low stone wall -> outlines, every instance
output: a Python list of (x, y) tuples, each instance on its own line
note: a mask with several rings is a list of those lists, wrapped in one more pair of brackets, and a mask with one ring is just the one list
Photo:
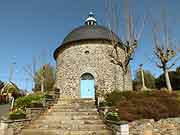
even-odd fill
[(36, 119), (46, 110), (55, 103), (56, 103), (58, 98), (59, 98), (59, 90), (57, 90), (52, 93), (53, 97), (52, 99), (46, 99), (45, 104), (44, 102), (44, 107), (36, 108), (27, 108), (26, 111), (26, 119), (14, 120), (9, 120), (6, 118), (0, 119), (0, 135), (18, 135), (22, 128), (28, 126), (32, 120)]
[[(109, 107), (99, 107), (98, 109), (101, 119), (103, 119), (106, 124), (111, 131), (112, 129), (113, 135), (129, 135), (129, 126), (127, 121), (120, 121), (116, 122), (114, 121), (106, 120), (106, 116), (109, 111), (109, 109), (112, 109)], [(99, 99), (98, 100), (99, 102)]]
[[(180, 117), (176, 117), (178, 118), (172, 118), (162, 119), (158, 121), (154, 121), (153, 119), (144, 119), (138, 120), (131, 122), (124, 126), (128, 126), (129, 130), (129, 135), (180, 135)], [(107, 124), (113, 131), (115, 135), (122, 135), (122, 131), (119, 129), (125, 125), (123, 124), (117, 124), (122, 122), (115, 123), (109, 122), (111, 123), (107, 123)], [(108, 111), (109, 113), (110, 107), (98, 107), (100, 115), (106, 122), (105, 117)], [(127, 127), (124, 128), (127, 129)], [(127, 131), (126, 133), (128, 133)]]
[(127, 121), (121, 121), (117, 122), (111, 121), (106, 120), (107, 127), (108, 126), (110, 129), (111, 131), (112, 129), (113, 135), (129, 135), (129, 126)]
[(29, 119), (33, 120), (38, 118), (41, 114), (42, 113), (47, 109), (45, 108), (27, 108), (26, 111), (27, 116), (25, 116)]
[(162, 119), (158, 121), (154, 121), (153, 119), (147, 119), (134, 121), (130, 123), (129, 124), (130, 131), (130, 135), (180, 135), (180, 117), (178, 118), (172, 118)]
[(26, 126), (30, 123), (31, 120), (29, 119), (23, 119), (19, 120), (1, 120), (0, 123), (0, 135), (18, 135), (22, 128)]
[(0, 122), (0, 135), (18, 135), (18, 134), (21, 130), (23, 128), (29, 125), (32, 120), (36, 119), (44, 112), (46, 108), (42, 108), (44, 107), (40, 108), (27, 108), (26, 111), (26, 115), (27, 113), (26, 119), (14, 120), (2, 119)]

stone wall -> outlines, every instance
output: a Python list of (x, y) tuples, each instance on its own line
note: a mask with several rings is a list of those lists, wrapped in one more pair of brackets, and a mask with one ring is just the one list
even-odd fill
[(25, 116), (29, 119), (33, 120), (38, 118), (42, 113), (43, 112), (45, 111), (45, 108), (27, 108), (26, 111), (27, 116)]
[(42, 108), (44, 107), (40, 108), (27, 108), (26, 110), (27, 116), (26, 116), (27, 118), (26, 119), (12, 120), (4, 119), (6, 120), (1, 120), (0, 123), (0, 135), (18, 135), (18, 134), (21, 130), (23, 128), (29, 125), (31, 121), (36, 119), (44, 112), (46, 108)]
[[(86, 41), (87, 42), (78, 42), (75, 44), (67, 45), (65, 46), (69, 46), (63, 50), (60, 51), (57, 60), (56, 84), (56, 88), (60, 89), (60, 95), (63, 96), (68, 96), (76, 98), (80, 98), (80, 77), (85, 73), (89, 73), (93, 75), (95, 79), (96, 93), (96, 94), (109, 92), (115, 89), (123, 90), (123, 82), (122, 71), (120, 67), (116, 65), (115, 65), (110, 61), (111, 59), (109, 55), (109, 53), (112, 49), (112, 44), (111, 46), (108, 42), (102, 41), (95, 41), (90, 43)], [(126, 83), (126, 89), (128, 90), (132, 90), (132, 85), (130, 69), (128, 73), (125, 77)], [(118, 50), (120, 58), (123, 59), (124, 57), (124, 53), (123, 49), (119, 47)]]
[(57, 100), (59, 96), (59, 92), (57, 90), (54, 94), (54, 99), (52, 99), (46, 100), (45, 105), (45, 107), (35, 108), (26, 108), (26, 119), (12, 120), (10, 120), (6, 118), (5, 118), (1, 120), (0, 118), (0, 135), (18, 135), (22, 128), (26, 127), (27, 126), (31, 123), (31, 121), (36, 119), (46, 110), (56, 102), (57, 102)]
[(19, 120), (1, 120), (0, 123), (0, 135), (18, 135), (22, 128), (26, 126), (30, 123), (30, 120), (28, 119), (23, 119)]
[(27, 119), (12, 120), (4, 119), (6, 120), (1, 120), (0, 123), (0, 135), (18, 135), (22, 128), (23, 128), (30, 124), (31, 121), (38, 118), (42, 113), (43, 111), (44, 113), (45, 108), (27, 108), (26, 111), (27, 115)]
[(130, 131), (130, 135), (180, 135), (180, 118), (170, 118), (166, 119), (162, 119), (158, 121), (154, 121), (153, 119), (141, 120), (139, 120), (129, 123)]
[(113, 133), (113, 135), (129, 135), (129, 127), (128, 122), (124, 121), (115, 122), (106, 120), (106, 123), (109, 129), (111, 129)]

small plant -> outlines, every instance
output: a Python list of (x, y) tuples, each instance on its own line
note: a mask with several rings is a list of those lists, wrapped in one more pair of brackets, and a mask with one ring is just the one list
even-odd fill
[(13, 120), (20, 119), (25, 119), (26, 118), (26, 114), (23, 110), (19, 109), (17, 109), (9, 113), (9, 119)]
[(53, 99), (53, 96), (51, 95), (47, 92), (44, 94), (45, 99)]
[(36, 101), (36, 103), (40, 103), (41, 102), (42, 104), (44, 97), (44, 95), (33, 94), (31, 95), (30, 95), (18, 98), (15, 103), (15, 107), (16, 109), (20, 109), (24, 110), (29, 107), (32, 107), (32, 103), (33, 105)]
[(32, 108), (36, 108), (43, 107), (43, 104), (41, 100), (39, 101), (33, 100), (31, 103), (30, 107)]
[(109, 103), (105, 101), (103, 101), (99, 103), (99, 107), (104, 107), (109, 106)]
[(105, 118), (108, 120), (113, 121), (119, 121), (120, 119), (119, 118), (119, 114), (116, 112), (109, 112), (107, 113)]

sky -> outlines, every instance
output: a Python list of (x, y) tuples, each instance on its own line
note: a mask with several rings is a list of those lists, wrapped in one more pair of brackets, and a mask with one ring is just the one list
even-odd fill
[[(105, 0), (0, 0), (0, 56), (1, 60), (0, 67), (0, 80), (4, 81), (8, 81), (10, 77), (11, 72), (13, 71), (12, 75), (11, 80), (17, 84), (19, 88), (31, 90), (32, 86), (32, 81), (30, 76), (25, 72), (24, 68), (32, 64), (33, 58), (41, 56), (41, 63), (49, 63), (55, 66), (55, 61), (53, 58), (53, 52), (60, 44), (68, 33), (77, 27), (84, 24), (84, 21), (88, 15), (90, 11), (94, 12), (96, 16), (98, 24), (103, 25), (107, 25), (107, 5)], [(169, 21), (169, 25), (172, 26), (172, 34), (175, 39), (179, 41), (180, 37), (180, 33), (179, 29), (180, 23), (180, 18), (178, 18), (180, 11), (180, 0), (142, 0), (134, 1), (136, 0), (131, 0), (132, 2), (131, 6), (133, 7), (135, 16), (137, 16), (137, 20), (141, 20), (146, 14), (150, 13), (152, 17), (157, 18), (159, 17), (160, 7), (165, 7), (168, 12)], [(157, 68), (152, 61), (148, 60), (152, 57), (152, 47), (153, 49), (152, 35), (149, 20), (145, 25), (141, 38), (139, 42), (139, 46), (136, 51), (133, 62), (131, 62), (132, 76), (134, 76), (139, 64), (144, 64), (144, 69), (152, 72), (156, 76), (160, 75), (163, 72)], [(123, 0), (119, 0), (117, 3), (119, 13), (122, 15), (123, 11), (123, 4), (120, 2)], [(119, 26), (119, 32), (124, 34), (123, 27), (125, 26)], [(124, 36), (121, 33), (120, 38)], [(177, 65), (180, 66), (179, 62)]]

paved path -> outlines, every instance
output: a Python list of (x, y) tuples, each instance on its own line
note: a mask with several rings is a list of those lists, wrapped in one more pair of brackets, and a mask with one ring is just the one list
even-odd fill
[(10, 105), (0, 105), (0, 117), (3, 116), (7, 116), (9, 111)]

